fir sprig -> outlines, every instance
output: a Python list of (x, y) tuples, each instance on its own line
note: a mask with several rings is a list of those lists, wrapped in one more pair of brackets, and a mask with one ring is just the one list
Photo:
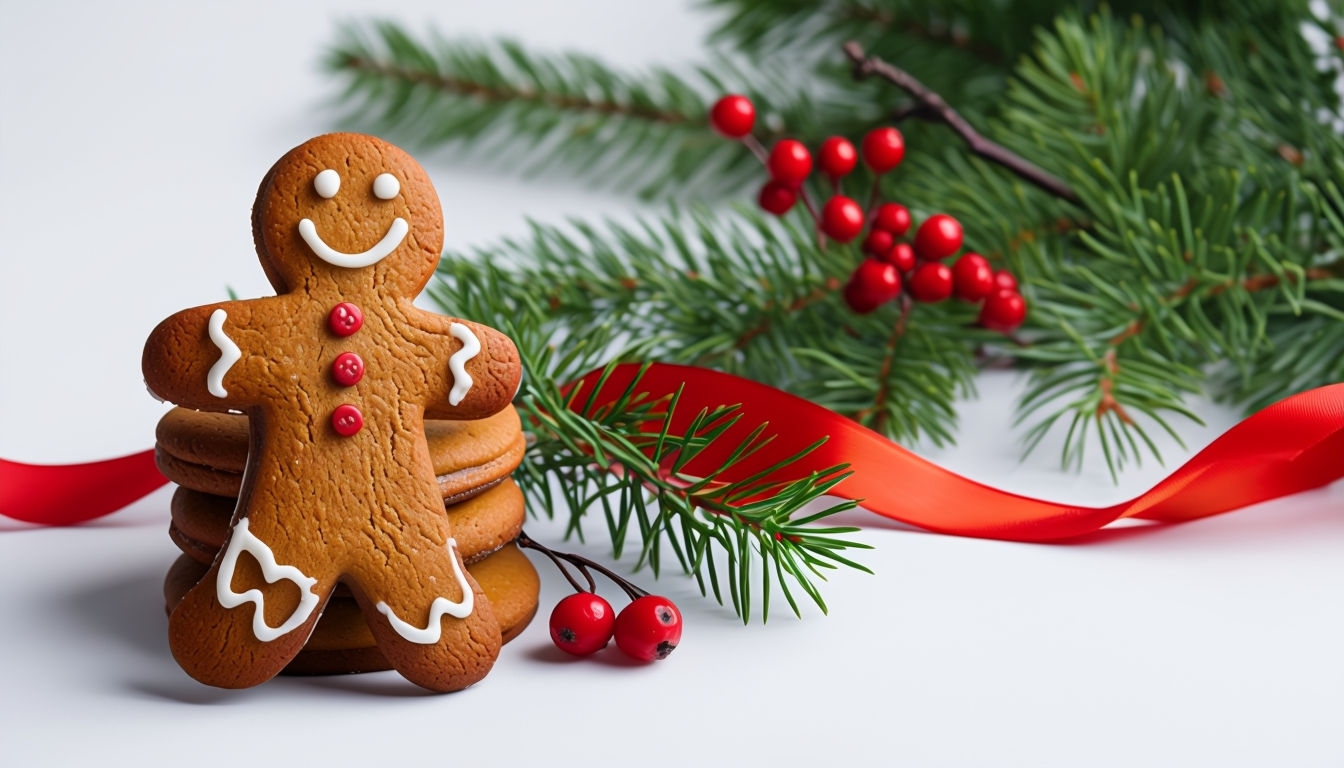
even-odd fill
[[(683, 431), (673, 431), (670, 426), (679, 406), (679, 393), (664, 401), (652, 401), (635, 394), (637, 379), (613, 402), (595, 411), (583, 407), (552, 378), (531, 380), (519, 400), (522, 416), (531, 424), (534, 440), (524, 465), (525, 488), (543, 509), (554, 510), (556, 486), (570, 516), (569, 531), (580, 534), (583, 519), (600, 509), (618, 559), (632, 538), (639, 546), (636, 567), (647, 564), (658, 576), (665, 550), (670, 548), (684, 572), (694, 575), (703, 593), (711, 593), (722, 604), (726, 596), (745, 622), (752, 614), (759, 579), (760, 616), (768, 619), (775, 584), (796, 615), (801, 611), (793, 590), (799, 588), (824, 612), (827, 607), (814, 581), (840, 565), (868, 571), (842, 552), (869, 546), (841, 537), (857, 530), (851, 527), (818, 527), (816, 523), (855, 504), (846, 500), (814, 512), (816, 503), (848, 475), (845, 466), (774, 480), (817, 445), (740, 480), (725, 480), (741, 461), (771, 441), (761, 424), (731, 450), (730, 459), (702, 477), (687, 476), (682, 469), (726, 435), (741, 417), (735, 405), (700, 411)], [(531, 359), (524, 353), (527, 369), (544, 371), (550, 367), (545, 359)], [(600, 388), (606, 373), (596, 374)]]
[(601, 184), (665, 197), (694, 183), (699, 191), (736, 189), (750, 173), (751, 160), (723, 143), (707, 126), (708, 102), (727, 89), (749, 93), (778, 132), (808, 120), (817, 107), (781, 79), (746, 74), (723, 60), (682, 74), (658, 67), (639, 73), (622, 73), (591, 56), (577, 53), (538, 54), (512, 41), (447, 40), (434, 33), (413, 35), (395, 23), (346, 24), (324, 64), (346, 82), (340, 101), (346, 107), (344, 121), (356, 128), (378, 131), (417, 147), (450, 143), (462, 149), (510, 146), (509, 152), (483, 152), (495, 162), (537, 173), (558, 167)]
[[(432, 286), (429, 295), (447, 311), (488, 321), (516, 339), (526, 374), (516, 403), (529, 437), (529, 451), (515, 476), (538, 511), (568, 510), (567, 533), (583, 536), (585, 521), (601, 516), (618, 558), (632, 541), (639, 547), (635, 567), (646, 565), (658, 576), (668, 549), (685, 572), (695, 577), (702, 591), (731, 604), (745, 622), (756, 609), (766, 619), (776, 586), (795, 614), (801, 610), (794, 592), (798, 588), (824, 612), (826, 607), (816, 582), (838, 565), (868, 570), (842, 553), (869, 546), (843, 537), (858, 529), (817, 524), (855, 504), (846, 501), (818, 507), (826, 493), (848, 475), (842, 465), (809, 474), (789, 471), (811, 448), (744, 479), (724, 480), (734, 470), (734, 460), (703, 476), (693, 478), (681, 471), (741, 419), (734, 405), (701, 412), (680, 432), (670, 428), (679, 406), (676, 397), (658, 402), (636, 395), (637, 380), (609, 405), (596, 410), (572, 399), (585, 374), (605, 380), (611, 369), (600, 362), (647, 356), (650, 342), (627, 330), (615, 331), (609, 325), (569, 326), (555, 322), (553, 304), (535, 292), (506, 292), (505, 286), (518, 280), (517, 272), (499, 269), (491, 262), (445, 261), (441, 272), (454, 276)], [(762, 424), (733, 447), (732, 455), (741, 459), (763, 448), (771, 438)]]
[(530, 311), (541, 334), (552, 340), (589, 339), (616, 337), (638, 347), (608, 349), (607, 355), (711, 367), (784, 388), (900, 440), (926, 437), (939, 444), (950, 441), (955, 418), (953, 400), (970, 392), (976, 371), (975, 346), (993, 335), (975, 328), (971, 310), (953, 305), (919, 306), (918, 319), (894, 333), (903, 311), (892, 304), (869, 315), (857, 316), (844, 304), (838, 288), (860, 255), (848, 247), (819, 247), (812, 231), (795, 220), (781, 224), (747, 209), (720, 216), (699, 210), (628, 226), (575, 223), (568, 227), (534, 226), (531, 237), (463, 254), (447, 254), (439, 267), (441, 282), (430, 289), (451, 311), (457, 296), (489, 298), (472, 306), (470, 316), (489, 322), (507, 322)]

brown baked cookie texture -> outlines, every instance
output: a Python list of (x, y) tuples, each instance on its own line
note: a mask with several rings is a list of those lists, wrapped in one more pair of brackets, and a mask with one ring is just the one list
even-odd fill
[[(282, 672), (286, 674), (308, 675), (337, 674), (387, 670), (391, 666), (378, 649), (358, 604), (351, 597), (337, 595), (331, 598), (304, 648)], [(476, 580), (494, 608), (500, 624), (502, 642), (507, 643), (519, 635), (529, 624), (537, 611), (540, 582), (534, 566), (523, 552), (511, 543), (468, 566), (468, 570)], [(178, 558), (170, 568), (164, 582), (164, 597), (169, 612), (208, 570), (208, 566), (184, 555)]]
[[(505, 478), (465, 500), (445, 508), (457, 545), (457, 550), (466, 564), (471, 565), (518, 538), (526, 517), (523, 493), (512, 479)], [(181, 487), (174, 492), (171, 504), (170, 536), (184, 553), (207, 565), (212, 563), (228, 536), (237, 499), (204, 493)]]
[[(176, 484), (205, 493), (236, 497), (240, 493), (249, 445), (247, 416), (240, 414), (203, 412), (180, 407), (169, 410), (160, 420), (156, 429), (156, 461), (161, 472)], [(512, 473), (520, 464), (527, 447), (517, 411), (510, 405), (498, 413), (482, 419), (467, 421), (429, 420), (425, 422), (425, 432), (431, 459), (441, 492), (446, 500), (460, 500)]]
[(498, 655), (502, 629), (490, 601), (462, 562), (426, 438), (425, 419), (478, 420), (507, 409), (522, 377), (517, 349), (503, 333), (468, 320), (441, 316), (414, 306), (414, 299), (433, 274), (443, 243), (442, 211), (428, 175), (409, 155), (385, 141), (360, 134), (330, 134), (307, 141), (281, 158), (263, 180), (253, 210), (253, 232), (261, 265), (278, 296), (216, 303), (179, 312), (156, 326), (145, 346), (141, 366), (149, 389), (162, 399), (195, 410), (244, 413), (248, 420), (249, 449), (228, 537), (208, 571), (177, 603), (169, 618), (169, 647), (187, 674), (210, 685), (236, 689), (262, 683), (287, 667), (302, 650), (338, 583), (348, 586), (383, 657), (408, 680), (435, 691), (459, 690), (485, 677)]

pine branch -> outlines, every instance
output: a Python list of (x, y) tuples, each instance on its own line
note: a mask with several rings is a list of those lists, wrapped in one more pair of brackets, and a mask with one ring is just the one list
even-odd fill
[(780, 78), (746, 75), (724, 61), (713, 62), (686, 76), (658, 67), (635, 75), (613, 70), (593, 57), (572, 53), (539, 56), (508, 40), (486, 44), (464, 40), (445, 40), (430, 32), (423, 41), (395, 23), (347, 24), (326, 58), (326, 67), (346, 83), (340, 99), (344, 123), (356, 129), (377, 131), (413, 146), (496, 149), (482, 154), (495, 162), (539, 173), (562, 166), (570, 173), (617, 188), (637, 187), (646, 196), (668, 196), (693, 185), (703, 194), (738, 188), (753, 168), (751, 161), (715, 135), (707, 123), (708, 101), (729, 90), (749, 94), (762, 114), (762, 124), (780, 132), (817, 108)]
[[(731, 463), (705, 477), (688, 477), (679, 470), (708, 448), (738, 419), (734, 406), (702, 413), (680, 434), (669, 430), (678, 403), (640, 399), (628, 391), (612, 405), (596, 412), (574, 405), (568, 385), (616, 361), (650, 357), (650, 342), (631, 330), (614, 331), (610, 322), (586, 326), (556, 322), (552, 303), (534, 292), (507, 289), (520, 280), (517, 271), (498, 269), (492, 261), (473, 263), (446, 257), (442, 274), (452, 276), (431, 286), (430, 297), (447, 311), (487, 321), (515, 338), (526, 372), (516, 403), (529, 437), (529, 451), (515, 476), (537, 510), (568, 509), (567, 534), (583, 536), (585, 521), (601, 513), (617, 558), (632, 544), (638, 548), (637, 566), (648, 565), (656, 576), (661, 573), (666, 550), (671, 550), (679, 566), (720, 602), (729, 601), (745, 622), (759, 604), (760, 617), (767, 618), (775, 583), (795, 614), (801, 611), (793, 590), (799, 589), (824, 611), (826, 607), (815, 581), (839, 565), (867, 570), (842, 552), (868, 546), (842, 537), (856, 529), (819, 526), (827, 517), (854, 506), (846, 501), (818, 511), (820, 499), (846, 475), (843, 467), (790, 476), (788, 467), (803, 455), (775, 464), (770, 470), (791, 480), (767, 484), (751, 479), (727, 483), (721, 476)], [(762, 426), (736, 447), (735, 455), (749, 455), (767, 442)]]
[[(781, 481), (751, 479), (767, 474), (778, 475), (812, 449), (775, 464), (746, 480), (730, 481), (722, 478), (740, 460), (758, 451), (769, 439), (759, 427), (731, 451), (734, 458), (704, 477), (687, 476), (680, 470), (716, 443), (739, 418), (735, 406), (701, 412), (681, 434), (668, 428), (679, 406), (677, 399), (650, 402), (633, 394), (635, 383), (614, 403), (595, 412), (579, 407), (554, 380), (532, 378), (519, 398), (519, 407), (534, 440), (525, 463), (524, 487), (537, 504), (552, 510), (552, 480), (556, 480), (570, 516), (569, 531), (581, 535), (583, 520), (600, 508), (618, 558), (632, 537), (639, 543), (638, 567), (646, 564), (658, 576), (665, 547), (673, 552), (682, 570), (695, 576), (702, 591), (722, 603), (726, 595), (745, 622), (751, 616), (759, 578), (760, 616), (768, 618), (773, 585), (777, 585), (795, 615), (801, 611), (792, 589), (799, 588), (824, 612), (827, 608), (813, 580), (840, 565), (868, 571), (841, 552), (869, 547), (841, 536), (858, 530), (850, 527), (818, 527), (814, 524), (855, 505), (845, 501), (814, 513), (815, 503), (848, 474), (843, 465)], [(531, 372), (550, 368), (546, 359), (533, 359), (525, 352), (524, 363)]]
[(973, 348), (992, 334), (974, 327), (974, 311), (965, 305), (921, 305), (897, 355), (879, 356), (901, 314), (893, 304), (859, 317), (844, 304), (839, 288), (862, 256), (849, 246), (818, 247), (809, 221), (776, 222), (750, 211), (714, 216), (702, 211), (642, 222), (635, 227), (574, 225), (568, 228), (534, 226), (532, 237), (467, 254), (448, 254), (440, 266), (441, 283), (431, 285), (430, 294), (450, 303), (454, 296), (492, 298), (460, 313), (491, 323), (531, 313), (544, 336), (559, 339), (617, 336), (639, 350), (637, 355), (618, 343), (607, 359), (649, 359), (715, 368), (783, 388), (902, 440), (926, 436), (939, 443), (949, 442), (955, 418), (952, 401), (969, 390), (976, 371)]

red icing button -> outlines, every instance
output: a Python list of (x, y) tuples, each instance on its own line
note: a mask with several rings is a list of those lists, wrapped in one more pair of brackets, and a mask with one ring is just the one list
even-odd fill
[(343, 404), (334, 410), (331, 421), (333, 427), (338, 434), (344, 437), (353, 436), (361, 430), (364, 422), (361, 412), (355, 405)]
[(336, 357), (333, 363), (332, 370), (333, 379), (341, 386), (352, 386), (360, 381), (363, 377), (365, 368), (361, 357), (353, 352), (345, 352)]
[(332, 332), (339, 336), (350, 336), (359, 330), (362, 326), (363, 321), (362, 310), (357, 306), (348, 302), (341, 302), (332, 309), (329, 315), (329, 326)]

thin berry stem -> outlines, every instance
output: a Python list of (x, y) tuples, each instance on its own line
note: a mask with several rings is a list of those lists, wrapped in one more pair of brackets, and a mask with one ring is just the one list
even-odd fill
[(813, 220), (819, 248), (825, 250), (827, 241), (825, 235), (821, 229), (821, 218), (808, 193), (805, 185), (799, 185), (799, 198), (803, 203), (807, 211)]
[(880, 186), (881, 174), (874, 177), (867, 202), (865, 206), (866, 218), (870, 225), (875, 218), (877, 205), (880, 195)]
[(875, 75), (897, 86), (915, 99), (919, 107), (914, 113), (945, 123), (968, 144), (972, 153), (1007, 169), (1021, 178), (1054, 196), (1076, 205), (1081, 205), (1080, 199), (1068, 184), (1002, 146), (983, 137), (937, 93), (930, 89), (909, 73), (875, 56), (866, 56), (863, 47), (855, 41), (848, 41), (842, 48), (853, 65), (853, 75), (856, 80), (862, 80)]
[(630, 582), (599, 563), (577, 554), (554, 551), (530, 538), (525, 532), (520, 532), (517, 541), (518, 546), (528, 549), (533, 549), (542, 553), (552, 560), (578, 592), (585, 591), (570, 575), (561, 561), (565, 561), (583, 573), (589, 584), (588, 591), (596, 593), (595, 583), (589, 571), (590, 568), (605, 576), (623, 590), (630, 599), (634, 600), (649, 595), (647, 591)]
[(764, 166), (768, 161), (768, 152), (758, 139), (752, 134), (747, 134), (740, 139), (741, 143), (749, 149)]

